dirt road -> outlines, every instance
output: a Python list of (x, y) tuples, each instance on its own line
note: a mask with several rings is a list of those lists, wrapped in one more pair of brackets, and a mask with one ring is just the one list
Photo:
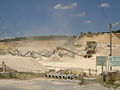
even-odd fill
[(26, 81), (16, 80), (0, 80), (0, 90), (120, 90), (120, 88), (114, 89), (110, 88), (106, 88), (98, 84), (94, 83), (95, 84), (83, 85), (81, 86), (77, 85), (79, 81), (62, 80), (54, 80), (50, 79), (38, 78), (40, 79), (24, 80)]

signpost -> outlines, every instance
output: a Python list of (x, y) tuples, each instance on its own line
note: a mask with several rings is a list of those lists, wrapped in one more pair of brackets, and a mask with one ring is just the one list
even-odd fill
[[(96, 70), (97, 70), (97, 66), (101, 66), (101, 72), (102, 76), (101, 77), (103, 81), (104, 79), (103, 71), (105, 70), (103, 70), (105, 65), (107, 71), (107, 66), (109, 71), (109, 67), (114, 67), (119, 66), (120, 68), (120, 57), (108, 56), (96, 56)], [(97, 73), (96, 71), (96, 76), (97, 74)]]
[(115, 66), (120, 66), (120, 57), (111, 57), (113, 56), (109, 57), (108, 62), (110, 67)]
[(107, 56), (97, 56), (96, 59), (96, 65), (101, 66), (107, 66), (107, 62), (108, 58)]
[[(101, 66), (102, 76), (103, 79), (103, 66), (106, 66), (106, 70), (107, 69), (107, 65), (108, 57), (106, 56), (97, 56), (96, 59), (96, 71), (97, 69), (97, 65), (100, 66)], [(97, 76), (97, 71), (96, 74)]]

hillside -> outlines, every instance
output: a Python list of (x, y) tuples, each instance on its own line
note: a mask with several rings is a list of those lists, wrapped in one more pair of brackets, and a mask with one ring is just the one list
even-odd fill
[(118, 31), (112, 31), (115, 33), (120, 33), (120, 30), (116, 30)]
[[(109, 56), (109, 52), (110, 38), (108, 37), (110, 37), (109, 33), (105, 33), (103, 34), (86, 34), (84, 35), (82, 34), (77, 37), (74, 43), (75, 46), (79, 48), (82, 47), (86, 47), (87, 45), (87, 43), (85, 42), (91, 41), (95, 41), (97, 44), (97, 53), (102, 55), (106, 55)], [(112, 36), (112, 41), (113, 49), (112, 47), (113, 51), (113, 56), (120, 56), (120, 33), (113, 33)]]
[(63, 35), (65, 36), (60, 35), (62, 36), (57, 35), (59, 36), (53, 35), (49, 36), (33, 36), (23, 37), (19, 37), (8, 39), (0, 40), (0, 42), (6, 42), (13, 41), (17, 41), (30, 40), (72, 40), (76, 38), (76, 36), (67, 36)]
[[(27, 39), (23, 38), (17, 38), (9, 40), (4, 40), (0, 42), (0, 48), (1, 54), (4, 52), (8, 54), (9, 54), (8, 51), (13, 51), (13, 53), (18, 53), (13, 56), (9, 55), (1, 56), (1, 62), (4, 60), (8, 67), (9, 66), (13, 66), (11, 67), (20, 71), (26, 66), (25, 71), (29, 71), (33, 69), (29, 67), (33, 66), (34, 72), (36, 72), (36, 70), (43, 70), (43, 72), (47, 70), (47, 69), (51, 69), (59, 70), (62, 68), (66, 69), (69, 68), (81, 68), (87, 70), (86, 72), (88, 72), (89, 68), (93, 69), (94, 70), (96, 69), (96, 56), (109, 56), (109, 33), (99, 34), (90, 34), (86, 33), (73, 38), (74, 37), (60, 37), (60, 40), (58, 37), (60, 36), (52, 37), (50, 38), (49, 36), (45, 37), (41, 36), (40, 37), (28, 38), (27, 36)], [(112, 51), (113, 49), (113, 56), (120, 56), (120, 34), (118, 33), (113, 33), (112, 36), (113, 46)], [(86, 55), (86, 51), (85, 48), (87, 47), (86, 42), (88, 42), (89, 41), (94, 41), (97, 43), (96, 52), (97, 53), (93, 54), (91, 58), (85, 58), (84, 55)], [(31, 56), (31, 52), (30, 54), (29, 52), (26, 56), (22, 56), (26, 53), (30, 51), (33, 52), (33, 51), (36, 53), (32, 54), (35, 58)], [(14, 50), (18, 50), (18, 51), (23, 54), (19, 56), (18, 52), (14, 52)], [(39, 66), (35, 66), (34, 68), (34, 65), (39, 65), (36, 63), (40, 63), (41, 69), (39, 69)], [(99, 68), (98, 70), (98, 74), (100, 72), (101, 68)], [(20, 63), (19, 67), (17, 67), (18, 65), (16, 64)], [(18, 68), (21, 66), (22, 66), (20, 69)], [(22, 61), (22, 63), (19, 62)], [(29, 62), (26, 61), (28, 60)], [(35, 63), (34, 61), (35, 59)], [(12, 64), (11, 62), (12, 60)], [(44, 68), (48, 68), (46, 69)], [(96, 72), (92, 72), (94, 73)], [(47, 67), (48, 66), (50, 67)]]
[(71, 45), (69, 44), (73, 42), (70, 41), (72, 41), (76, 38), (73, 36), (33, 36), (29, 37), (21, 37), (10, 39), (1, 40), (0, 43), (0, 51), (2, 52), (10, 49), (14, 49), (27, 50), (27, 51), (32, 50), (38, 50), (36, 51), (43, 50), (51, 50), (57, 47), (57, 46), (64, 45)]
[[(109, 36), (110, 37), (109, 33), (106, 33), (102, 34), (84, 34), (86, 35), (81, 34), (77, 37), (74, 44), (80, 46), (85, 46), (87, 41), (96, 41), (98, 45), (99, 44), (104, 44), (109, 45), (110, 40)], [(118, 33), (113, 33), (112, 36), (112, 43), (114, 44), (118, 44), (119, 46), (120, 42), (120, 34)]]

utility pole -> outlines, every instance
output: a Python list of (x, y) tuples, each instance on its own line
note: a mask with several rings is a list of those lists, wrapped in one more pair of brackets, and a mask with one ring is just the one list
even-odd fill
[[(112, 24), (109, 24), (110, 36), (110, 52), (109, 56), (112, 56)], [(110, 67), (110, 70), (112, 70), (112, 67)]]

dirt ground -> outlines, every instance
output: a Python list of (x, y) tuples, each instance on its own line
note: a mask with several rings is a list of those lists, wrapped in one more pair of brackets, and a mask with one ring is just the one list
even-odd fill
[(39, 63), (35, 60), (33, 58), (27, 57), (14, 56), (10, 55), (0, 55), (0, 62), (2, 65), (3, 60), (7, 67), (8, 67), (18, 71), (19, 72), (29, 72), (40, 73), (44, 73), (48, 71), (48, 69), (43, 66), (43, 65)]
[(25, 81), (17, 80), (6, 80), (8, 79), (4, 80), (0, 80), (0, 90), (120, 90), (120, 88), (115, 89), (111, 88), (107, 88), (102, 86), (101, 85), (96, 83), (85, 85), (78, 85), (79, 81), (65, 80), (57, 80), (51, 79), (41, 78), (37, 78), (39, 79), (23, 80)]

